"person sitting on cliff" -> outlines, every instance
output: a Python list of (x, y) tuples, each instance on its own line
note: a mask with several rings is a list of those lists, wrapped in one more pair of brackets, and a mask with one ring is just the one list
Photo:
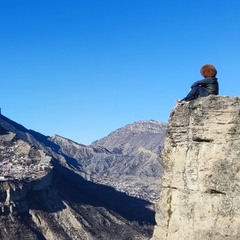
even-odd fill
[(205, 78), (204, 79), (197, 81), (192, 84), (191, 89), (187, 96), (184, 98), (180, 100), (177, 100), (177, 103), (182, 103), (190, 101), (200, 97), (204, 97), (212, 94), (214, 95), (218, 95), (219, 91), (219, 87), (218, 82), (216, 77), (217, 73), (217, 72), (216, 68), (212, 65), (211, 64), (207, 64), (203, 66), (202, 67), (200, 70), (201, 75)]

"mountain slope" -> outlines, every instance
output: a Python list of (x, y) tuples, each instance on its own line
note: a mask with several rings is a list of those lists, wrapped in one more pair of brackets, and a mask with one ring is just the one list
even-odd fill
[(85, 173), (85, 178), (97, 183), (101, 183), (113, 187), (122, 192), (125, 192), (132, 196), (155, 202), (160, 193), (160, 189), (156, 187), (162, 174), (162, 167), (160, 153), (162, 149), (165, 136), (166, 124), (150, 120), (152, 121), (141, 121), (130, 124), (113, 132), (104, 138), (94, 142), (89, 146), (85, 146), (56, 135), (50, 138), (51, 141), (60, 147), (62, 153), (70, 157), (73, 157), (76, 161), (74, 167)]
[[(104, 148), (100, 147), (93, 148), (84, 146), (80, 144), (75, 145), (76, 152), (72, 151), (67, 154), (68, 145), (64, 148), (55, 143), (48, 137), (34, 131), (25, 128), (19, 124), (1, 115), (0, 116), (0, 125), (2, 130), (0, 133), (0, 149), (6, 154), (10, 151), (11, 157), (17, 154), (12, 150), (17, 149), (21, 160), (27, 159), (32, 163), (46, 159), (52, 158), (50, 172), (52, 177), (46, 179), (39, 175), (39, 178), (21, 178), (1, 179), (0, 184), (0, 203), (2, 210), (0, 213), (0, 239), (7, 240), (24, 239), (46, 239), (50, 240), (81, 239), (149, 239), (153, 231), (154, 219), (154, 213), (151, 209), (151, 202), (130, 196), (125, 193), (117, 191), (113, 188), (87, 180), (89, 174), (83, 171), (85, 166), (91, 165), (90, 157), (96, 154), (107, 156), (111, 153)], [(81, 156), (84, 158), (80, 161), (69, 155)], [(16, 141), (21, 144), (21, 148), (16, 148)], [(4, 161), (10, 161), (10, 159), (4, 158)], [(18, 161), (14, 164), (24, 164)], [(35, 174), (34, 169), (31, 176)], [(82, 152), (78, 150), (82, 148)], [(50, 171), (47, 167), (46, 171)]]
[(141, 149), (145, 149), (157, 154), (160, 154), (165, 139), (166, 123), (163, 123), (152, 120), (147, 121), (139, 121), (132, 124), (129, 124), (124, 127), (117, 130), (109, 134), (108, 136), (94, 142), (89, 146), (101, 146), (106, 148), (111, 151), (118, 153), (121, 153), (125, 155), (132, 155), (137, 152), (141, 151)]

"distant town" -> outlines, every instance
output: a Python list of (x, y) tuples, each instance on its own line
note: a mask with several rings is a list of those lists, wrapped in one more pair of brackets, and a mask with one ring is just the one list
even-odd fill
[(51, 157), (47, 156), (43, 151), (38, 150), (26, 143), (21, 140), (13, 141), (8, 142), (4, 141), (0, 141), (0, 181), (11, 180), (17, 179), (18, 180), (28, 180), (35, 179), (39, 178), (43, 176), (52, 169), (51, 163)]

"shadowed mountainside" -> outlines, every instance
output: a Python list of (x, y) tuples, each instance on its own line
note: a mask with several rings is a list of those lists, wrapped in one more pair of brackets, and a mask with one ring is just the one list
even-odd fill
[[(151, 208), (151, 203), (145, 200), (130, 196), (111, 187), (92, 182), (87, 173), (83, 172), (85, 162), (90, 159), (86, 157), (80, 161), (62, 152), (61, 147), (56, 143), (52, 142), (50, 138), (34, 131), (27, 129), (0, 114), (0, 125), (4, 130), (0, 133), (0, 138), (8, 134), (13, 134), (18, 141), (22, 141), (27, 148), (34, 148), (31, 154), (27, 154), (26, 158), (32, 161), (39, 155), (34, 152), (41, 151), (48, 157), (52, 159), (52, 177), (48, 183), (40, 188), (32, 188), (31, 184), (33, 180), (17, 179), (0, 181), (1, 200), (3, 204), (9, 204), (9, 209), (5, 209), (0, 215), (0, 239), (6, 240), (25, 239), (65, 239), (142, 239), (149, 239), (152, 234), (154, 222), (154, 212)], [(102, 147), (98, 147), (92, 148), (79, 144), (83, 149), (82, 156), (93, 156), (90, 154), (110, 154), (110, 151)], [(14, 141), (10, 141), (8, 147), (15, 149)], [(22, 211), (18, 212), (14, 205), (21, 206)], [(6, 146), (1, 144), (0, 148), (4, 151)], [(23, 147), (20, 149), (24, 152), (26, 149)], [(21, 199), (21, 204), (19, 204), (17, 199)], [(28, 187), (24, 187), (26, 182)]]
[(52, 142), (59, 146), (63, 154), (76, 160), (72, 165), (77, 169), (85, 173), (85, 178), (97, 183), (100, 183), (111, 186), (122, 192), (125, 192), (132, 196), (135, 196), (153, 202), (159, 197), (160, 189), (157, 185), (162, 174), (162, 167), (160, 155), (163, 147), (163, 143), (165, 138), (166, 124), (151, 120), (149, 121), (141, 121), (130, 124), (113, 132), (104, 138), (94, 142), (89, 146), (85, 146), (74, 142), (68, 139), (56, 135), (50, 138)]

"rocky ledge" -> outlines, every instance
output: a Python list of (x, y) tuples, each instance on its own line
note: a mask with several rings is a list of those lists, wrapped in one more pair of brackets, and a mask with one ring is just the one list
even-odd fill
[(240, 239), (240, 138), (240, 98), (236, 97), (234, 98), (218, 96), (209, 96), (177, 106), (171, 113), (168, 125), (164, 149), (162, 155), (164, 168), (164, 172), (162, 180), (162, 190), (160, 199), (156, 205), (156, 219), (157, 225), (154, 231), (153, 239), (165, 240), (176, 239), (193, 240), (197, 239), (232, 240)]

